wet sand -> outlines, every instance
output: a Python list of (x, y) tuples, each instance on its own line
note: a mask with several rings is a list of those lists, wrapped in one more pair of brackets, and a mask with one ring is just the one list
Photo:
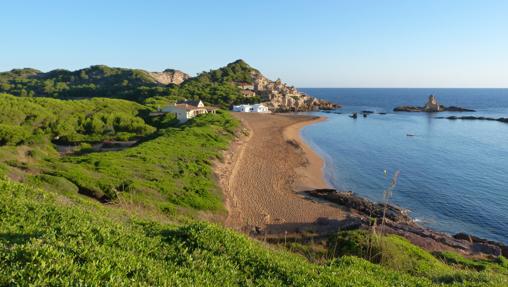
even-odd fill
[(299, 226), (312, 225), (324, 218), (333, 219), (344, 219), (344, 213), (338, 206), (309, 199), (303, 196), (301, 192), (306, 189), (323, 188), (329, 187), (323, 177), (323, 161), (300, 137), (300, 130), (303, 126), (325, 120), (317, 117), (286, 114), (234, 113), (233, 115), (242, 121), (246, 134), (234, 143), (222, 166), (216, 169), (220, 183), (224, 191), (228, 216), (225, 222), (227, 226), (248, 232), (256, 228), (285, 231), (289, 232), (299, 230)]

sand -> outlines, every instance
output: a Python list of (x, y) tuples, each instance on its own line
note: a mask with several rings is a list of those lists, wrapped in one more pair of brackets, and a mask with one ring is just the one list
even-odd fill
[(233, 144), (222, 165), (215, 168), (224, 191), (225, 203), (228, 213), (225, 225), (235, 229), (250, 232), (254, 229), (265, 229), (290, 231), (301, 230), (301, 226), (314, 225), (324, 218), (331, 219), (344, 219), (344, 212), (337, 206), (316, 201), (304, 197), (301, 192), (306, 189), (323, 188), (329, 187), (324, 178), (323, 171), (323, 160), (300, 138), (300, 128), (326, 119), (317, 117), (287, 114), (234, 113), (234, 116), (241, 120), (246, 132), (244, 136), (239, 139)]

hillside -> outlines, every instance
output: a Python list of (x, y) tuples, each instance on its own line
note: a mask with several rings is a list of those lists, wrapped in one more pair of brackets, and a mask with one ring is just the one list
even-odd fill
[(127, 99), (132, 100), (141, 101), (146, 98), (157, 95), (167, 95), (168, 89), (167, 84), (178, 84), (189, 77), (189, 76), (179, 71), (172, 70), (168, 70), (158, 73), (153, 73), (137, 69), (114, 68), (103, 65), (90, 66), (91, 67), (74, 71), (62, 70), (55, 70), (45, 73), (39, 71), (34, 69), (17, 69), (6, 72), (0, 73), (0, 92), (12, 94), (17, 96), (40, 97), (67, 98), (80, 98), (101, 97)]
[(25, 97), (49, 97), (63, 99), (74, 99), (98, 97), (125, 99), (147, 104), (155, 108), (181, 99), (200, 99), (209, 104), (227, 108), (235, 104), (265, 102), (272, 111), (305, 111), (317, 109), (331, 109), (339, 106), (303, 94), (279, 80), (272, 81), (263, 76), (259, 71), (251, 67), (242, 60), (238, 60), (221, 68), (201, 73), (194, 78), (178, 70), (168, 69), (162, 72), (149, 72), (137, 69), (114, 68), (102, 65), (98, 65), (76, 71), (54, 70), (46, 73), (33, 69), (17, 69), (6, 72), (0, 73), (0, 92)]
[[(0, 285), (85, 285), (196, 286), (423, 286), (501, 286), (507, 283), (506, 277), (486, 271), (456, 271), (434, 260), (431, 255), (417, 249), (406, 251), (414, 254), (413, 265), (420, 272), (401, 272), (352, 256), (345, 256), (320, 265), (308, 261), (303, 257), (253, 241), (243, 236), (208, 223), (192, 223), (180, 225), (164, 224), (141, 219), (126, 212), (109, 208), (76, 196), (67, 196), (6, 181), (0, 180), (0, 250)], [(401, 246), (408, 245), (402, 241)]]
[[(283, 112), (294, 111), (308, 111), (320, 109), (334, 109), (341, 106), (300, 93), (295, 87), (288, 86), (279, 79), (275, 81), (270, 80), (263, 75), (260, 71), (250, 66), (242, 60), (237, 60), (221, 68), (202, 73), (184, 83), (181, 88), (187, 93), (184, 94), (190, 97), (193, 93), (205, 98), (207, 94), (211, 94), (214, 99), (220, 99), (219, 103), (226, 104), (233, 104), (259, 102), (263, 102), (273, 111)], [(213, 88), (200, 90), (199, 87), (212, 87), (218, 83), (228, 88), (221, 93), (216, 93)], [(229, 97), (225, 96), (227, 91), (229, 91)]]
[(130, 101), (98, 98), (67, 101), (55, 99), (18, 97), (0, 94), (0, 175), (31, 184), (66, 193), (79, 193), (107, 203), (116, 200), (128, 200), (132, 205), (143, 204), (143, 209), (152, 210), (163, 214), (174, 215), (177, 210), (209, 210), (220, 212), (222, 208), (220, 193), (214, 182), (211, 169), (211, 159), (220, 157), (220, 152), (227, 147), (238, 123), (227, 114), (221, 112), (193, 119), (183, 126), (177, 125), (172, 114), (156, 117), (146, 117), (146, 107)]

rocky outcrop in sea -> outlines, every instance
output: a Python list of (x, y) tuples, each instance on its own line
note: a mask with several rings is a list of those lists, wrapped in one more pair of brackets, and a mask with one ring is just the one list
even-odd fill
[(396, 112), (425, 112), (430, 113), (443, 112), (447, 111), (448, 112), (474, 112), (475, 110), (460, 107), (456, 106), (451, 106), (447, 107), (439, 104), (436, 97), (432, 95), (430, 95), (428, 100), (424, 107), (414, 106), (399, 106), (393, 109)]

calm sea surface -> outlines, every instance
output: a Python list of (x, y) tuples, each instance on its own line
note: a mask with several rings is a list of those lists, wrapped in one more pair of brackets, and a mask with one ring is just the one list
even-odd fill
[[(325, 171), (328, 180), (336, 189), (349, 190), (376, 201), (382, 201), (383, 192), (395, 171), (400, 169), (400, 176), (391, 201), (412, 211), (412, 216), (423, 224), (448, 233), (466, 232), (482, 237), (508, 243), (508, 124), (488, 121), (452, 121), (435, 117), (453, 115), (468, 115), (496, 117), (508, 117), (508, 89), (333, 89), (301, 88), (308, 94), (344, 105), (342, 109), (336, 110), (344, 114), (318, 113), (328, 117), (328, 120), (302, 129), (303, 138), (326, 159)], [(393, 113), (393, 107), (400, 105), (416, 105), (423, 106), (430, 94), (436, 95), (439, 102), (447, 106), (452, 105), (475, 109), (475, 113), (441, 113), (437, 114), (415, 113)], [(389, 113), (385, 115), (374, 114), (364, 118), (360, 115), (356, 120), (349, 117), (349, 113), (364, 110)], [(384, 169), (389, 173), (385, 178)]]

